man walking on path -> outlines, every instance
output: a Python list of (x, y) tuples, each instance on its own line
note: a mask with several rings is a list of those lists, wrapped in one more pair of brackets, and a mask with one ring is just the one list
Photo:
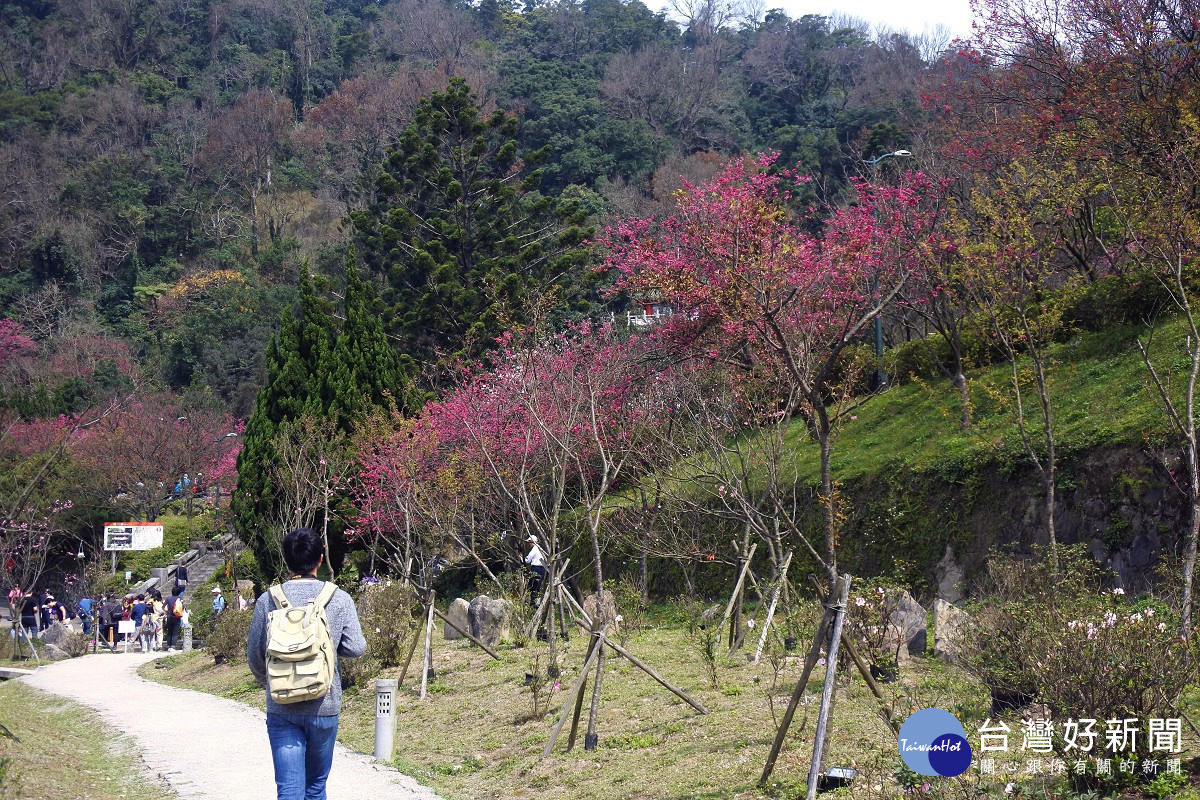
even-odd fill
[[(267, 692), (267, 729), (272, 752), (278, 800), (325, 800), (327, 779), (331, 766), (342, 702), (340, 671), (334, 658), (334, 673), (329, 693), (319, 698), (281, 705)], [(282, 584), (282, 592), (291, 606), (300, 607), (315, 600), (326, 584), (316, 576), (323, 559), (323, 545), (320, 536), (310, 528), (300, 528), (288, 533), (283, 543), (284, 560), (293, 577)], [(366, 644), (353, 600), (338, 588), (326, 604), (326, 617), (330, 639), (340, 657), (357, 658), (365, 652)], [(259, 684), (267, 688), (266, 648), (268, 637), (268, 615), (276, 606), (270, 591), (263, 593), (256, 602), (247, 643), (247, 662)]]
[(214, 616), (218, 615), (226, 608), (226, 602), (221, 591), (220, 587), (215, 587), (210, 591), (213, 595), (212, 601), (212, 605)]

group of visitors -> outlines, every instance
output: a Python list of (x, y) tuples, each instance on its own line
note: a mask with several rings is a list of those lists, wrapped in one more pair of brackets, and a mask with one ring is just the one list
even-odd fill
[(20, 586), (15, 586), (8, 594), (9, 605), (12, 610), (14, 618), (19, 615), (22, 626), (30, 636), (37, 636), (56, 622), (64, 623), (74, 615), (67, 606), (57, 600), (50, 590), (36, 590), (26, 594)]
[[(84, 633), (90, 633), (90, 617), (95, 613), (95, 622), (99, 627), (99, 643), (116, 653), (119, 644), (133, 639), (142, 652), (177, 649), (181, 649), (179, 634), (183, 613), (183, 602), (177, 588), (166, 598), (156, 589), (147, 594), (127, 595), (121, 598), (111, 592), (99, 600), (87, 602)], [(120, 630), (122, 621), (132, 622), (132, 634)], [(81, 608), (81, 618), (84, 612)]]

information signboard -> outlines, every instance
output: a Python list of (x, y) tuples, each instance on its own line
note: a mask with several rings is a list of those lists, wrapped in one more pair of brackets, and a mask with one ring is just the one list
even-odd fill
[(154, 549), (162, 546), (163, 542), (164, 530), (162, 524), (146, 522), (117, 522), (104, 524), (104, 551), (129, 551)]

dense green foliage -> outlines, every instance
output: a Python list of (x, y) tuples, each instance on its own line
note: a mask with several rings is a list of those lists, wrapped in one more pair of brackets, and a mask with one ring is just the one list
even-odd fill
[(546, 158), (546, 148), (520, 159), (516, 138), (517, 120), (498, 110), (484, 119), (465, 80), (453, 79), (447, 92), (436, 92), (419, 103), (416, 118), (387, 157), (379, 183), (379, 200), (368, 209), (351, 215), (368, 264), (387, 277), (390, 325), (408, 351), (427, 364), (445, 356), (468, 356), (486, 347), (504, 331), (529, 322), (534, 313), (558, 306), (587, 308), (573, 285), (581, 282), (587, 255), (580, 243), (591, 233), (581, 226), (584, 216), (575, 203), (554, 200), (537, 192), (542, 173), (527, 168)]
[(339, 323), (318, 296), (307, 273), (301, 274), (299, 317), (289, 310), (280, 317), (280, 329), (267, 351), (267, 384), (258, 394), (255, 409), (247, 423), (238, 462), (238, 489), (230, 505), (243, 539), (251, 545), (264, 576), (273, 576), (280, 570), (277, 553), (265, 544), (273, 532), (290, 525), (277, 514), (278, 483), (271, 471), (278, 460), (276, 437), (283, 425), (296, 422), (305, 414), (331, 419), (347, 431), (373, 408), (410, 409), (415, 401), (409, 373), (385, 337), (369, 286), (362, 281), (352, 256), (346, 263), (346, 283)]
[[(558, 320), (579, 315), (598, 298), (587, 287), (586, 257), (573, 248), (588, 235), (582, 216), (652, 207), (666, 197), (679, 175), (702, 176), (719, 155), (772, 146), (819, 175), (818, 192), (834, 196), (864, 150), (906, 140), (929, 42), (835, 26), (820, 16), (791, 20), (781, 13), (714, 21), (711, 8), (696, 7), (694, 18), (673, 20), (635, 0), (595, 0), (514, 6), (423, 0), (325, 3), (216, 0), (183, 5), (156, 0), (121, 4), (4, 2), (0, 15), (0, 311), (49, 335), (69, 321), (98, 326), (132, 345), (151, 382), (170, 388), (208, 385), (236, 416), (248, 416), (265, 372), (263, 356), (277, 315), (295, 301), (295, 275), (306, 258), (316, 273), (337, 274), (346, 212), (359, 212), (363, 264), (387, 292), (389, 331), (405, 339), (398, 349), (425, 362), (433, 353), (466, 353), (510, 324), (528, 322), (535, 299)], [(471, 156), (477, 174), (440, 173), (453, 144), (442, 134), (485, 138), (484, 150)], [(450, 217), (482, 206), (470, 190), (503, 177), (479, 218)], [(60, 413), (66, 400), (23, 400), (26, 415)], [(514, 232), (483, 248), (490, 232), (518, 220), (533, 243)], [(399, 198), (424, 174), (433, 182), (405, 203)], [(412, 244), (413, 224), (440, 222)], [(433, 113), (433, 92), (455, 106)], [(456, 187), (458, 206), (439, 196)]]

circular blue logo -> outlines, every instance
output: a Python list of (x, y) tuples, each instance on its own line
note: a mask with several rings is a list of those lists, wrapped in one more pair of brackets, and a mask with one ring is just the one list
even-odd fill
[(932, 708), (917, 711), (908, 718), (901, 727), (898, 737), (899, 752), (905, 764), (920, 775), (953, 777), (964, 773), (970, 766), (972, 753), (964, 728), (954, 715), (942, 709)]

